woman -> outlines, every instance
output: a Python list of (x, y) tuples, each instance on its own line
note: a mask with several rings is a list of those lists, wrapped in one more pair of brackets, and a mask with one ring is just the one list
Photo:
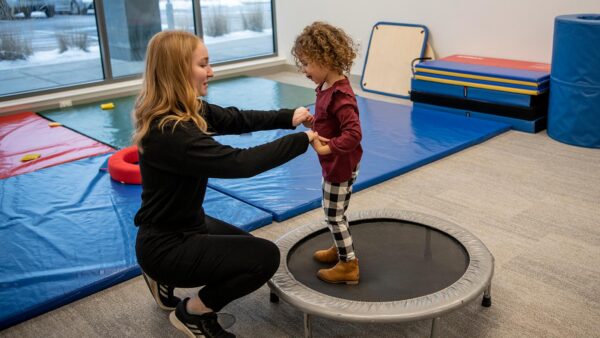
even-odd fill
[[(263, 111), (241, 111), (236, 108), (223, 108), (197, 99), (207, 94), (209, 80), (213, 75), (205, 45), (194, 34), (178, 31), (165, 31), (155, 35), (148, 44), (143, 85), (134, 110), (135, 131), (134, 143), (138, 145), (142, 178), (142, 205), (135, 217), (135, 223), (139, 228), (136, 245), (137, 258), (153, 296), (161, 308), (173, 311), (169, 317), (173, 325), (190, 336), (201, 335), (208, 337), (235, 337), (218, 325), (216, 313), (233, 300), (250, 293), (262, 286), (275, 272), (279, 264), (279, 250), (272, 242), (254, 237), (245, 231), (205, 215), (202, 206), (209, 177), (226, 178), (249, 177), (278, 166), (305, 152), (309, 144), (318, 135), (311, 131), (290, 134), (272, 142), (248, 149), (237, 149), (218, 143), (211, 134), (237, 134), (260, 130), (283, 128), (293, 129), (301, 123), (310, 124), (312, 117), (304, 106), (295, 110)], [(181, 300), (172, 294), (175, 287), (196, 287), (205, 285), (194, 297)]]

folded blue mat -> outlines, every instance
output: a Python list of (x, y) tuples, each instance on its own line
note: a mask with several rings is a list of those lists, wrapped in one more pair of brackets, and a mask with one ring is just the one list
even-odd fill
[(527, 120), (503, 116), (495, 115), (473, 111), (423, 103), (415, 102), (412, 104), (417, 112), (424, 111), (436, 111), (445, 113), (458, 115), (463, 117), (493, 121), (510, 125), (512, 129), (524, 132), (532, 133), (536, 133), (545, 129), (547, 124), (547, 116), (538, 117), (532, 120)]
[(542, 105), (544, 99), (547, 106), (548, 97), (547, 92), (543, 95), (530, 95), (493, 90), (455, 85), (412, 79), (411, 82), (411, 90), (427, 93), (445, 95), (486, 102), (524, 107), (532, 107)]
[(496, 81), (501, 82), (504, 80), (513, 80), (531, 82), (533, 86), (537, 86), (546, 85), (550, 78), (548, 72), (502, 67), (455, 62), (443, 60), (433, 60), (420, 63), (415, 66), (415, 73), (423, 72), (438, 71), (454, 73), (456, 77), (470, 78), (470, 76), (483, 76), (496, 79)]
[[(107, 172), (99, 170), (109, 155), (103, 155), (64, 164), (9, 178), (0, 181), (1, 208), (0, 213), (0, 237), (3, 241), (0, 250), (0, 330), (141, 274), (135, 255), (135, 240), (138, 228), (133, 225), (133, 218), (140, 205), (141, 186), (135, 185), (125, 185), (111, 180)], [(205, 210), (209, 215), (249, 231), (272, 222), (272, 215), (208, 188), (206, 197)]]
[(424, 81), (456, 85), (477, 88), (517, 93), (529, 95), (539, 95), (547, 91), (549, 86), (547, 81), (543, 86), (537, 87), (525, 85), (508, 83), (501, 83), (501, 84), (491, 81), (486, 80), (470, 79), (461, 78), (461, 77), (424, 73), (415, 73), (415, 79), (422, 81)]
[[(509, 129), (507, 124), (477, 119), (473, 119), (437, 111), (424, 110), (414, 114), (411, 107), (392, 103), (357, 97), (363, 134), (362, 145), (364, 152), (359, 175), (354, 187), (354, 192), (366, 188), (481, 142)], [(273, 214), (275, 221), (284, 220), (320, 206), (321, 200), (321, 169), (314, 151), (310, 147), (307, 153), (279, 167), (251, 178), (241, 179), (209, 179), (209, 186), (213, 188)], [(220, 142), (237, 147), (249, 147), (273, 140), (294, 131), (275, 130), (256, 132), (243, 136), (217, 136)]]
[(538, 95), (547, 91), (549, 87), (549, 73), (545, 71), (511, 68), (450, 61), (442, 59), (440, 60), (427, 61), (417, 64), (414, 68), (414, 78), (423, 81), (448, 84), (508, 92), (525, 94), (530, 95)]

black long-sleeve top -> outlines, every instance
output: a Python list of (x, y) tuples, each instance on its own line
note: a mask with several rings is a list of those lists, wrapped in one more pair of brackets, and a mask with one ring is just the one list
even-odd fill
[[(168, 231), (178, 231), (203, 225), (205, 216), (202, 206), (209, 178), (237, 178), (250, 177), (278, 166), (305, 152), (309, 143), (307, 133), (301, 132), (288, 135), (271, 142), (251, 148), (241, 149), (220, 144), (209, 134), (204, 133), (197, 128), (193, 122), (179, 123), (173, 131), (172, 125), (166, 125), (162, 132), (158, 126), (158, 121), (154, 121), (148, 133), (142, 140), (142, 152), (138, 155), (142, 178), (142, 205), (135, 217), (135, 225)], [(239, 134), (253, 131), (275, 129), (294, 129), (292, 122), (293, 110), (285, 109), (277, 111), (241, 111), (234, 107), (224, 108), (203, 102), (203, 114), (213, 135)]]

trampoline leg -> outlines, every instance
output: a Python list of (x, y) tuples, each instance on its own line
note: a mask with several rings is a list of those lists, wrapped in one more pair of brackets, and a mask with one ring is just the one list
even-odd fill
[(279, 298), (275, 293), (271, 292), (270, 295), (270, 302), (273, 303), (277, 303), (279, 302)]
[(482, 306), (486, 307), (490, 307), (492, 302), (491, 301), (491, 283), (486, 290), (485, 289), (482, 301)]
[(436, 317), (432, 319), (431, 333), (430, 338), (434, 338), (438, 337), (439, 333), (439, 325), (440, 317)]
[(306, 338), (310, 338), (312, 337), (312, 333), (311, 320), (310, 315), (306, 313), (304, 313), (304, 330), (305, 332), (304, 337)]

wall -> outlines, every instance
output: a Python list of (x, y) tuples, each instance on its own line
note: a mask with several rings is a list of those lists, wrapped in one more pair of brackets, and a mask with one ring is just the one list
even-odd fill
[(286, 57), (293, 64), (290, 49), (295, 38), (305, 26), (316, 20), (322, 20), (341, 27), (355, 39), (360, 42), (359, 56), (351, 72), (353, 74), (361, 74), (372, 26), (379, 21), (422, 24), (428, 27), (430, 32), (430, 41), (438, 57), (456, 54), (465, 54), (546, 62), (551, 61), (554, 18), (558, 15), (582, 13), (600, 13), (600, 0), (505, 0), (501, 1), (479, 0), (432, 0), (428, 1), (386, 0), (354, 1), (350, 0), (276, 0), (276, 14), (279, 54)]

